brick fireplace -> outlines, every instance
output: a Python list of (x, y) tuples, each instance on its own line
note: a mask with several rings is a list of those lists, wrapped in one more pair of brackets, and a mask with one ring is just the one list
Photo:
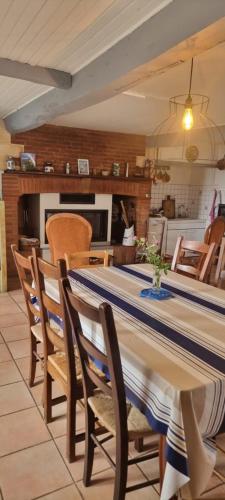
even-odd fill
[(150, 179), (132, 177), (126, 178), (110, 176), (106, 178), (102, 177), (83, 177), (72, 175), (59, 174), (29, 173), (16, 172), (14, 173), (4, 173), (2, 177), (3, 197), (5, 204), (6, 228), (7, 266), (8, 277), (14, 276), (16, 272), (11, 253), (10, 245), (14, 243), (18, 245), (19, 236), (21, 231), (21, 200), (24, 195), (47, 193), (89, 193), (128, 196), (134, 200), (135, 204), (135, 214), (136, 230), (137, 236), (144, 236), (146, 233), (149, 210), (151, 186)]

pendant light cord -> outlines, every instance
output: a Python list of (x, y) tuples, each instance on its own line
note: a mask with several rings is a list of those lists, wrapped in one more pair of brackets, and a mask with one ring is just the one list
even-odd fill
[(189, 89), (188, 94), (190, 97), (191, 93), (192, 79), (193, 69), (193, 59), (192, 57), (191, 64), (190, 78), (189, 85)]

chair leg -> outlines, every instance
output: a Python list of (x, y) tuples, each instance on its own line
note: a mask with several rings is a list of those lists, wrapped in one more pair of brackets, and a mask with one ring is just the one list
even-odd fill
[(75, 446), (76, 424), (76, 400), (73, 396), (69, 395), (67, 398), (67, 451), (67, 456), (69, 463), (74, 462), (75, 460)]
[(124, 500), (126, 493), (127, 476), (128, 468), (128, 443), (123, 441), (118, 435), (116, 445), (116, 467), (114, 485), (114, 491), (113, 500)]
[(134, 443), (134, 447), (136, 451), (140, 453), (143, 452), (144, 448), (144, 442), (143, 438), (137, 438)]
[(31, 388), (34, 384), (35, 375), (36, 371), (36, 357), (34, 353), (37, 352), (37, 342), (35, 337), (31, 332), (30, 347), (30, 360), (29, 379), (29, 385)]
[(94, 443), (91, 437), (91, 435), (94, 431), (95, 425), (95, 418), (93, 413), (90, 407), (87, 405), (85, 413), (86, 413), (85, 418), (86, 424), (85, 447), (85, 454), (84, 467), (83, 482), (86, 487), (90, 485), (90, 482), (92, 473), (94, 454)]
[(52, 415), (52, 403), (51, 405), (52, 397), (52, 378), (50, 374), (48, 373), (46, 369), (43, 370), (45, 370), (44, 377), (44, 386), (43, 390), (44, 396), (44, 418), (46, 423), (48, 423), (51, 421)]

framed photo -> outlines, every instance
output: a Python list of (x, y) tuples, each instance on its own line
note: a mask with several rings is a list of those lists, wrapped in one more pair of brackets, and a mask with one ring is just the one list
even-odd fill
[(89, 175), (89, 160), (87, 159), (78, 159), (78, 174), (81, 175)]
[(36, 166), (36, 155), (33, 153), (29, 153), (25, 152), (27, 153), (22, 153), (20, 154), (21, 168), (24, 172), (25, 171), (35, 170)]

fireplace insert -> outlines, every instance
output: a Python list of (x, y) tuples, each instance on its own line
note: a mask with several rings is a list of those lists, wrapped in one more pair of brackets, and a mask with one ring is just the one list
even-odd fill
[[(91, 224), (93, 232), (92, 238), (92, 242), (107, 242), (108, 217), (108, 210), (95, 210), (87, 209), (89, 210), (82, 209), (84, 210), (64, 209), (45, 209), (45, 224), (49, 217), (58, 213), (70, 213), (77, 214), (85, 218)], [(45, 232), (45, 243), (48, 243), (47, 237)]]

